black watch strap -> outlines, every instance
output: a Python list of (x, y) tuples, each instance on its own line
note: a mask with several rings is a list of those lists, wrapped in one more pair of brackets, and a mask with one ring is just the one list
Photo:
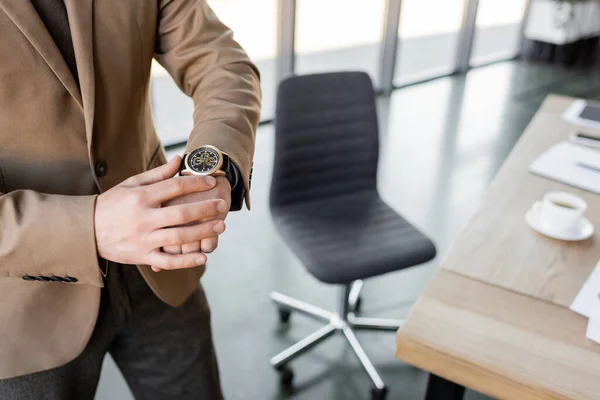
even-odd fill
[(181, 161), (179, 171), (179, 175), (181, 175), (181, 173), (186, 167), (185, 163), (185, 159), (187, 155), (188, 154), (184, 154), (181, 159)]
[(223, 155), (223, 163), (222, 170), (224, 170), (226, 174), (226, 176), (230, 183), (232, 190), (234, 189), (237, 184), (238, 177), (235, 170), (236, 167), (234, 165), (231, 161), (228, 155), (224, 154)]
[(235, 174), (235, 181), (232, 185), (231, 194), (231, 204), (230, 211), (237, 211), (241, 210), (245, 196), (245, 187), (242, 180), (242, 176), (240, 171), (238, 167), (232, 162), (230, 162), (230, 167), (231, 171)]

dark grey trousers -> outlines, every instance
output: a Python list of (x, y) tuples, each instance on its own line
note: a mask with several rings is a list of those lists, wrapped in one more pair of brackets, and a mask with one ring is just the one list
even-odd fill
[(201, 287), (181, 308), (173, 308), (163, 303), (153, 294), (135, 267), (111, 264), (102, 293), (99, 317), (90, 341), (81, 355), (71, 362), (61, 367), (24, 376), (0, 381), (0, 400), (92, 400), (96, 390), (103, 359), (107, 352), (111, 354), (126, 380), (136, 399), (179, 400), (195, 399), (208, 400), (222, 400), (222, 395), (210, 324), (210, 312), (204, 292)]

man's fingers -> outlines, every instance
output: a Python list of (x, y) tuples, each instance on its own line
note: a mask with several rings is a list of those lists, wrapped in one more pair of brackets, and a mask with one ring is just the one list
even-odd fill
[[(201, 252), (201, 247), (200, 242), (196, 242), (192, 243), (189, 243), (182, 246), (165, 246), (162, 250), (164, 253), (176, 255), (178, 254), (199, 253)], [(151, 269), (155, 272), (160, 272), (162, 269), (153, 265)]]
[(163, 250), (163, 252), (170, 254), (182, 254), (182, 246), (164, 246), (162, 250)]
[(146, 187), (147, 195), (147, 199), (150, 203), (157, 204), (162, 203), (175, 198), (192, 193), (206, 191), (211, 189), (215, 186), (216, 182), (215, 178), (211, 176), (181, 176), (155, 183)]
[(208, 218), (213, 218), (222, 215), (228, 204), (223, 200), (215, 199), (198, 202), (172, 206), (165, 207), (154, 210), (154, 215), (153, 219), (157, 227), (171, 227), (196, 222)]
[(205, 264), (207, 259), (206, 255), (199, 253), (192, 253), (175, 255), (162, 252), (158, 249), (156, 249), (148, 255), (148, 262), (154, 271), (161, 270), (168, 270), (190, 268)]
[[(198, 252), (201, 252), (201, 242), (199, 241), (195, 241), (197, 242), (189, 243), (185, 244), (181, 246), (182, 254)], [(211, 240), (209, 239), (204, 239), (207, 240)]]
[(217, 248), (218, 244), (218, 237), (213, 237), (211, 238), (203, 239), (200, 244), (200, 250), (205, 253), (211, 253)]
[(151, 234), (151, 238), (157, 247), (174, 246), (180, 246), (184, 244), (189, 243), (216, 236), (224, 232), (225, 228), (225, 223), (219, 220), (217, 221), (211, 221), (189, 226), (178, 227), (158, 229)]
[(138, 186), (147, 185), (166, 180), (178, 173), (181, 162), (181, 156), (176, 156), (165, 164), (156, 168), (154, 168), (145, 172), (131, 177), (123, 182), (122, 184), (126, 186)]

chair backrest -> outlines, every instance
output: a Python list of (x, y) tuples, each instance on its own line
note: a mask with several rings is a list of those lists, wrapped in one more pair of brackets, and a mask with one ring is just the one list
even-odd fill
[(275, 121), (275, 156), (270, 201), (272, 209), (344, 195), (361, 193), (367, 191), (376, 191), (376, 181), (379, 145), (375, 96), (371, 80), (365, 72), (340, 72), (290, 77), (282, 82), (278, 88)]

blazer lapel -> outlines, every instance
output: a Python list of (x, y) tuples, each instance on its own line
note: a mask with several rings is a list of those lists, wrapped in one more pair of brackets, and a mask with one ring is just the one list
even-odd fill
[[(86, 134), (88, 145), (88, 151), (91, 147), (95, 108), (95, 84), (93, 38), (93, 0), (65, 0), (67, 10), (75, 54), (83, 104), (83, 109), (85, 118)], [(15, 1), (13, 0), (4, 0), (7, 1)]]
[(0, 7), (21, 31), (43, 58), (58, 78), (81, 107), (83, 105), (81, 96), (76, 82), (53, 39), (30, 1), (18, 0), (0, 0)]

